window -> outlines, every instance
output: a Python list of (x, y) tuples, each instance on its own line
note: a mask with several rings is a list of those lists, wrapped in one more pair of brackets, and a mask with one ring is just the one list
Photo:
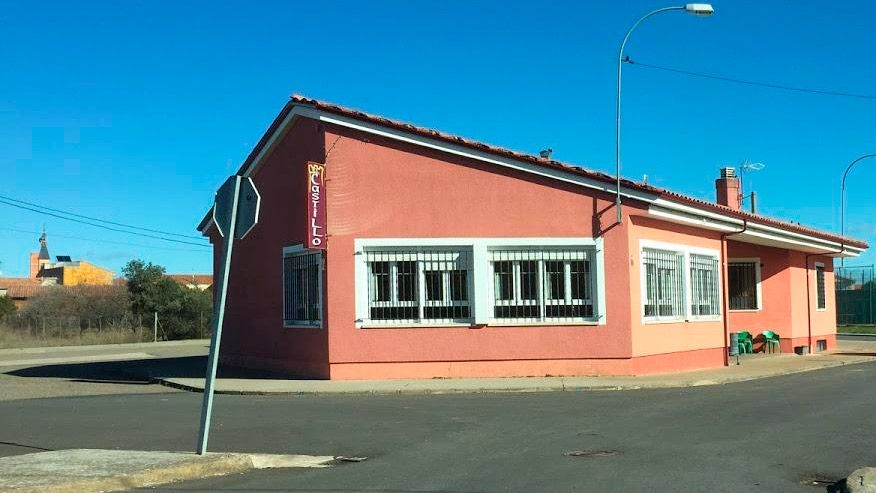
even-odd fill
[(760, 267), (759, 260), (752, 261), (733, 261), (728, 264), (728, 272), (729, 306), (730, 310), (757, 310), (761, 308), (759, 299)]
[(817, 306), (817, 310), (825, 310), (826, 308), (825, 272), (825, 268), (824, 264), (817, 263), (815, 264), (816, 280)]
[(322, 253), (304, 250), (300, 247), (284, 248), (283, 265), (284, 299), (284, 326), (301, 326), (322, 327), (322, 284), (323, 266)]
[(385, 250), (366, 250), (368, 286), (368, 316), (371, 321), (389, 324), (415, 324), (425, 321), (443, 323), (469, 322), (471, 318), (470, 282), (471, 276), (471, 251), (456, 249), (427, 249)]
[(673, 245), (647, 241), (643, 241), (642, 258), (642, 277), (643, 317), (645, 321), (676, 321), (696, 319), (712, 319), (721, 315), (719, 260), (717, 252), (678, 245)]
[(676, 319), (683, 318), (685, 314), (685, 289), (683, 272), (684, 262), (684, 253), (648, 248), (644, 248), (643, 253), (643, 265), (645, 272), (645, 290), (644, 317), (651, 319)]
[(720, 314), (718, 292), (718, 259), (707, 255), (691, 254), (690, 259), (691, 310), (691, 317), (713, 317)]
[(490, 261), (492, 269), (493, 304), (492, 319), (514, 322), (541, 321), (577, 321), (593, 319), (595, 315), (593, 288), (594, 283), (593, 252), (586, 249), (514, 249), (490, 250)]
[(601, 325), (606, 324), (603, 240), (577, 237), (562, 238), (373, 238), (355, 239), (355, 304), (356, 326), (360, 328), (510, 325)]

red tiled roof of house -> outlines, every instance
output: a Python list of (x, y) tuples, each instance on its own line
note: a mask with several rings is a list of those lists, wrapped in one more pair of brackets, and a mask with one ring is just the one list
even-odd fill
[(39, 279), (27, 278), (17, 278), (7, 277), (5, 278), (0, 278), (0, 290), (6, 290), (6, 294), (9, 298), (16, 299), (26, 299), (33, 296), (44, 288)]
[(176, 281), (182, 284), (207, 285), (213, 285), (213, 274), (168, 274), (167, 276)]
[[(276, 118), (247, 158), (241, 167), (241, 173), (249, 166), (294, 106), (301, 105), (418, 135), (439, 140), (514, 159), (550, 169), (555, 169), (611, 184), (615, 184), (615, 177), (609, 174), (554, 160), (547, 160), (533, 155), (496, 146), (431, 129), (310, 98), (301, 95), (293, 94), (290, 101)], [(709, 201), (689, 196), (663, 188), (622, 178), (621, 183), (622, 187), (651, 193), (670, 201), (687, 204), (703, 209), (708, 209), (719, 214), (746, 220), (751, 220), (788, 231), (797, 232), (859, 248), (868, 248), (867, 242), (812, 228), (788, 221), (734, 209)], [(199, 226), (199, 230), (210, 220), (209, 212)]]

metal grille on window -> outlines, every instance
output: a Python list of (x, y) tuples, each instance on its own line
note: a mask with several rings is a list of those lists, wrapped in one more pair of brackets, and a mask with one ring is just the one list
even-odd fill
[(312, 325), (317, 326), (321, 324), (322, 311), (321, 304), (322, 297), (321, 288), (321, 253), (296, 254), (285, 256), (283, 260), (284, 270), (284, 319), (287, 325)]
[(825, 273), (825, 268), (821, 265), (816, 265), (816, 274), (817, 296), (817, 309), (825, 309), (826, 307)]
[(693, 317), (716, 316), (720, 313), (718, 291), (718, 258), (710, 256), (690, 254), (691, 313)]
[(378, 251), (366, 251), (366, 260), (368, 268), (369, 316), (370, 320), (391, 324), (420, 323), (426, 321), (434, 323), (463, 323), (471, 321), (470, 275), (471, 269), (471, 254), (469, 250), (430, 250)]
[(593, 318), (595, 314), (593, 296), (593, 273), (590, 252), (582, 250), (492, 250), (490, 254), (493, 274), (493, 318), (515, 322), (542, 321), (577, 321)]
[(758, 310), (757, 289), (756, 263), (752, 262), (737, 262), (729, 264), (728, 269), (729, 304), (731, 310)]
[(683, 272), (684, 256), (677, 252), (645, 248), (643, 252), (643, 267), (645, 271), (645, 293), (644, 316), (648, 318), (664, 318), (671, 319), (682, 318), (685, 313), (685, 289)]

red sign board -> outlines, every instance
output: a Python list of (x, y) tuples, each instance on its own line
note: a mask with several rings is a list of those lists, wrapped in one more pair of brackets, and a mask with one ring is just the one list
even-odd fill
[(326, 218), (325, 175), (325, 165), (320, 163), (307, 162), (307, 239), (306, 247), (312, 249), (325, 249)]

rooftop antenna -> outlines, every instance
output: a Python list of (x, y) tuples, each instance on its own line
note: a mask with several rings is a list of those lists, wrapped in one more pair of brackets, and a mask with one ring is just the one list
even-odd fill
[(740, 204), (742, 204), (746, 198), (750, 198), (750, 207), (751, 213), (755, 214), (757, 213), (756, 198), (756, 192), (754, 191), (746, 195), (743, 191), (743, 185), (744, 181), (743, 179), (747, 173), (754, 171), (759, 171), (765, 168), (766, 165), (760, 162), (752, 162), (747, 159), (741, 163), (740, 168), (742, 175), (740, 178)]

